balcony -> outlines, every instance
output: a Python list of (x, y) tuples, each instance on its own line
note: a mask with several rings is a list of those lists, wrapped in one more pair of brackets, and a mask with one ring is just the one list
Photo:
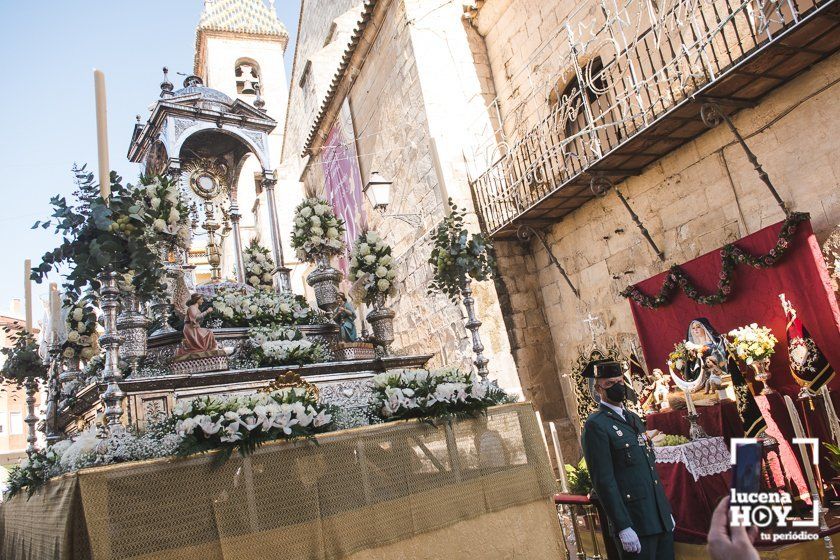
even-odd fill
[(597, 0), (600, 21), (583, 21), (585, 13), (591, 18), (593, 2), (583, 2), (563, 25), (569, 40), (558, 75), (566, 78), (549, 94), (547, 103), (540, 100), (537, 104), (548, 108), (511, 141), (500, 142), (502, 155), (470, 184), (484, 228), (494, 237), (510, 237), (521, 223), (539, 227), (554, 223), (595, 196), (592, 180), (601, 176), (616, 184), (708, 130), (700, 116), (702, 104), (715, 101), (727, 115), (754, 105), (763, 96), (836, 51), (840, 42), (840, 7), (836, 1), (739, 0)]

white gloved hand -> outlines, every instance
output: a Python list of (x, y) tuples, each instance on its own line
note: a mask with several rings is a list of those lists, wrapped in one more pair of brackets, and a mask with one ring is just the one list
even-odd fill
[(619, 532), (618, 536), (625, 551), (631, 553), (641, 553), (641, 544), (639, 538), (631, 526)]

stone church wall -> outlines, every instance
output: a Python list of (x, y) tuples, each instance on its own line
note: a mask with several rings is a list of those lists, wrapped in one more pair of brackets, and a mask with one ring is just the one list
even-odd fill
[(339, 61), (348, 44), (352, 32), (356, 25), (362, 4), (361, 0), (301, 0), (301, 17), (296, 46), (293, 73), (289, 82), (289, 106), (282, 157), (284, 162), (297, 160), (314, 118), (323, 100), (330, 82), (335, 74)]
[[(454, 70), (431, 64), (428, 51), (440, 37), (426, 32), (436, 14), (423, 2), (392, 0), (373, 45), (350, 92), (349, 100), (357, 138), (356, 145), (363, 185), (373, 170), (393, 181), (390, 205), (384, 214), (420, 214), (406, 221), (383, 215), (367, 206), (369, 226), (379, 232), (391, 243), (400, 263), (397, 279), (398, 296), (391, 304), (396, 312), (394, 348), (406, 353), (435, 353), (431, 367), (457, 363), (467, 368), (473, 358), (471, 341), (464, 325), (464, 310), (443, 296), (430, 296), (425, 293), (433, 273), (427, 261), (432, 248), (431, 233), (443, 217), (444, 201), (433, 159), (430, 131), (453, 131), (452, 121), (445, 122), (452, 107), (442, 101), (442, 96), (451, 94), (451, 84), (443, 84), (439, 74), (457, 70), (467, 56), (473, 72), (470, 44), (465, 34), (459, 6), (447, 6), (445, 16), (457, 26), (453, 28)], [(491, 281), (473, 287), (482, 325), (481, 332), (491, 376), (507, 389), (520, 393), (520, 386), (495, 288)], [(460, 158), (460, 175), (452, 164), (449, 151), (461, 148), (443, 141), (438, 147), (447, 180), (447, 194), (472, 211), (472, 206), (467, 178)], [(324, 182), (318, 159), (308, 165), (304, 177), (305, 187), (321, 193)], [(476, 87), (476, 100), (482, 101), (481, 86), (477, 77), (468, 87)], [(486, 75), (483, 86), (492, 85)], [(473, 214), (469, 219), (478, 228)]]

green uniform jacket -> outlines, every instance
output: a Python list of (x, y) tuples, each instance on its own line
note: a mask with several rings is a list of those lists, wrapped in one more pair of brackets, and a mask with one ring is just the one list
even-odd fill
[(598, 410), (590, 415), (584, 426), (582, 437), (582, 445), (586, 462), (595, 492), (605, 511), (614, 534), (631, 526), (639, 537), (657, 534), (673, 530), (670, 507), (656, 469), (654, 452), (648, 438), (641, 446), (639, 436), (645, 433), (644, 423), (638, 415), (625, 409), (624, 414), (627, 420), (602, 404)]

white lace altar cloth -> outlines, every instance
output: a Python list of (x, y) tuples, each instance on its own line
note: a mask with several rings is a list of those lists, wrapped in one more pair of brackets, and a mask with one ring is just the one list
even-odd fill
[(677, 446), (655, 447), (654, 450), (657, 463), (683, 463), (696, 482), (701, 477), (717, 474), (726, 471), (731, 468), (730, 457), (730, 452), (723, 438), (719, 436), (701, 439)]

